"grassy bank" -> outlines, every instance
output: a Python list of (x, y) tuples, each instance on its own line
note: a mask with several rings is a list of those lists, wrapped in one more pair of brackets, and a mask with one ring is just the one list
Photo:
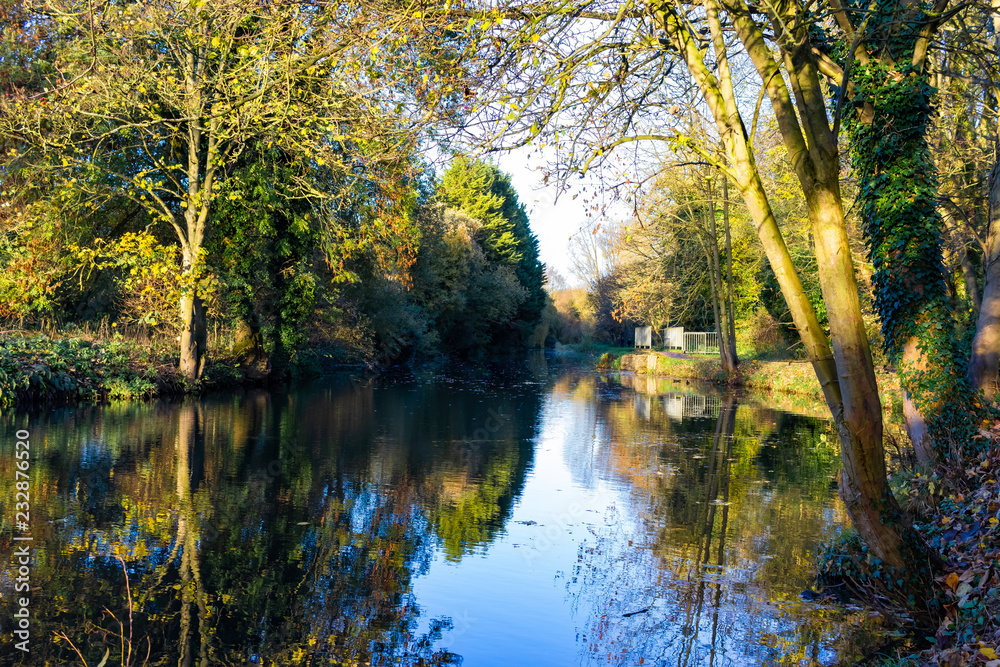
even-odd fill
[[(620, 349), (603, 352), (597, 362), (599, 367), (618, 370), (627, 370), (646, 375), (693, 379), (742, 387), (759, 392), (777, 392), (799, 396), (808, 401), (824, 401), (822, 391), (811, 365), (807, 361), (793, 360), (782, 360), (778, 361), (751, 359), (741, 360), (739, 374), (734, 377), (727, 377), (715, 356), (694, 356), (686, 358), (678, 358), (654, 351), (635, 352), (631, 350), (624, 351)], [(885, 410), (901, 409), (899, 380), (894, 372), (876, 372)]]
[[(61, 330), (49, 329), (44, 332), (21, 330), (0, 331), (0, 409), (19, 404), (45, 402), (99, 402), (107, 400), (139, 400), (162, 396), (173, 396), (231, 386), (259, 384), (267, 379), (259, 368), (245, 363), (232, 350), (232, 341), (217, 332), (209, 333), (207, 363), (202, 378), (195, 383), (187, 383), (178, 371), (179, 357), (177, 339), (161, 335), (152, 335), (141, 329), (121, 329), (105, 322), (98, 326)], [(296, 377), (316, 374), (316, 370), (335, 366), (338, 360), (320, 350), (303, 350), (284, 366), (285, 374)]]

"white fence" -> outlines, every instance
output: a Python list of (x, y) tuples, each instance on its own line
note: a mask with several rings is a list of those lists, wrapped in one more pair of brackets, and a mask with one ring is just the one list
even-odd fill
[(721, 399), (717, 396), (709, 396), (694, 394), (668, 393), (662, 397), (663, 410), (671, 420), (681, 421), (685, 418), (717, 417), (721, 407)]
[[(669, 327), (662, 329), (663, 343), (663, 350), (679, 349), (688, 354), (720, 354), (718, 334), (714, 332), (685, 332), (683, 327)], [(634, 348), (652, 349), (652, 326), (635, 327)]]
[(718, 334), (715, 332), (683, 332), (683, 352), (689, 354), (719, 354), (719, 347)]

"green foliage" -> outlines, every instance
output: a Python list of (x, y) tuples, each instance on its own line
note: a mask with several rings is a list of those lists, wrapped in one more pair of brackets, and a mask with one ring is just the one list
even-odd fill
[(473, 552), (477, 547), (488, 543), (503, 525), (514, 499), (511, 492), (519, 489), (519, 480), (524, 470), (524, 462), (517, 447), (509, 445), (505, 448), (497, 447), (478, 476), (476, 484), (429, 511), (430, 518), (443, 545), (446, 557), (450, 561), (459, 561), (462, 556)]
[(92, 271), (109, 271), (114, 276), (121, 302), (121, 311), (125, 321), (153, 326), (163, 325), (170, 332), (179, 331), (181, 324), (178, 303), (183, 293), (195, 292), (207, 299), (213, 296), (218, 286), (218, 280), (200, 257), (190, 271), (183, 270), (180, 255), (175, 247), (160, 245), (151, 233), (144, 231), (137, 233), (129, 232), (109, 241), (97, 239), (89, 248), (70, 243), (66, 250), (77, 264), (79, 271), (89, 277)]
[(481, 223), (461, 212), (437, 208), (428, 212), (422, 224), (423, 235), (422, 244), (414, 270), (414, 288), (413, 301), (426, 313), (435, 336), (446, 350), (464, 351), (487, 347), (493, 342), (496, 332), (514, 319), (526, 297), (526, 291), (509, 265), (490, 261), (485, 250), (476, 240), (482, 229)]
[[(597, 369), (611, 369), (614, 362), (619, 359), (610, 352), (603, 352), (595, 364)], [(620, 367), (620, 360), (619, 365)]]
[(461, 211), (482, 224), (476, 236), (491, 261), (514, 265), (521, 261), (525, 253), (518, 226), (526, 216), (511, 186), (509, 177), (501, 173), (495, 166), (460, 154), (443, 175), (439, 187), (439, 199), (448, 206)]
[(524, 298), (517, 311), (515, 318), (522, 342), (526, 342), (532, 331), (539, 321), (546, 304), (544, 266), (539, 260), (538, 238), (531, 232), (526, 211), (511, 183), (510, 178), (493, 165), (459, 155), (442, 177), (438, 190), (439, 201), (479, 222), (472, 239), (482, 248), (486, 260), (492, 264), (510, 266), (525, 293)]
[(133, 400), (149, 398), (156, 394), (157, 386), (153, 381), (143, 377), (134, 377), (128, 380), (120, 378), (114, 378), (106, 383), (106, 387), (109, 399), (126, 400)]
[[(873, 266), (874, 305), (882, 325), (885, 349), (890, 361), (898, 364), (902, 384), (927, 422), (929, 432), (941, 456), (952, 456), (976, 446), (972, 439), (985, 412), (965, 378), (967, 362), (961, 348), (947, 292), (942, 257), (942, 221), (938, 206), (937, 172), (926, 138), (932, 115), (932, 90), (925, 70), (909, 65), (920, 21), (897, 23), (894, 2), (877, 2), (876, 11), (869, 19), (872, 31), (896, 61), (874, 59), (867, 64), (855, 63), (852, 76), (860, 104), (856, 113), (848, 115), (853, 170), (859, 183), (862, 223), (869, 259)], [(907, 345), (917, 347), (904, 358)]]
[(106, 344), (98, 345), (80, 338), (52, 338), (40, 335), (31, 337), (8, 337), (0, 339), (0, 407), (20, 402), (55, 400), (102, 400), (106, 398), (131, 399), (152, 397), (175, 380), (158, 368), (171, 358), (115, 334)]
[(316, 250), (321, 241), (310, 202), (292, 197), (293, 170), (289, 159), (277, 150), (261, 144), (257, 150), (249, 151), (235, 170), (220, 187), (220, 197), (212, 212), (211, 234), (206, 243), (212, 265), (216, 266), (225, 287), (222, 299), (225, 304), (227, 317), (232, 326), (247, 326), (268, 356), (279, 362), (294, 354), (307, 341), (306, 324), (323, 292), (326, 277), (316, 265)]
[(58, 243), (43, 229), (34, 229), (30, 226), (8, 224), (0, 236), (0, 292), (0, 316), (8, 318), (21, 318), (53, 312), (57, 303), (56, 291), (60, 281), (69, 273), (58, 250)]
[(740, 357), (754, 357), (758, 359), (788, 358), (790, 352), (780, 322), (769, 313), (765, 308), (761, 307), (739, 323), (737, 330), (737, 341), (741, 350)]

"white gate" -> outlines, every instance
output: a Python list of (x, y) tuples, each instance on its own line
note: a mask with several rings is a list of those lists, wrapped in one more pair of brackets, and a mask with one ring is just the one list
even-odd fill
[(719, 354), (719, 347), (718, 334), (715, 332), (684, 332), (683, 337), (683, 351), (688, 354)]

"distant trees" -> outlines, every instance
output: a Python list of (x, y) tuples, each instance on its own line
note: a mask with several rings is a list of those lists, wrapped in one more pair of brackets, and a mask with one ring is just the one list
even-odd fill
[[(482, 303), (493, 313), (490, 318), (494, 323), (507, 322), (517, 335), (514, 340), (524, 343), (539, 323), (546, 304), (544, 264), (540, 263), (538, 241), (529, 228), (527, 214), (510, 182), (510, 178), (493, 165), (459, 155), (443, 175), (437, 190), (440, 202), (456, 213), (446, 211), (443, 217), (445, 230), (442, 238), (451, 238), (454, 244), (458, 237), (468, 237), (467, 247), (473, 243), (485, 262), (482, 269), (475, 269), (476, 261), (470, 267), (472, 276), (493, 276), (488, 282), (496, 284), (481, 292)], [(516, 305), (512, 316), (502, 316), (495, 309), (508, 302)], [(491, 335), (496, 343), (505, 340), (502, 332), (494, 330)], [(514, 282), (500, 277), (509, 271)], [(462, 270), (451, 266), (450, 271)], [(458, 262), (458, 268), (466, 262)]]
[(481, 243), (484, 235), (482, 222), (460, 211), (438, 207), (427, 212), (427, 220), (423, 226), (423, 238), (414, 273), (414, 299), (428, 317), (430, 334), (446, 351), (465, 352), (490, 346), (498, 328), (513, 321), (527, 296), (527, 290), (521, 285), (513, 268), (505, 263), (491, 261)]
[(591, 229), (583, 228), (574, 234), (570, 239), (568, 244), (571, 273), (592, 290), (596, 289), (602, 279), (612, 275), (616, 272), (621, 248), (617, 225), (603, 220)]
[[(619, 313), (637, 321), (650, 323), (657, 330), (664, 326), (682, 324), (691, 329), (716, 329), (723, 349), (722, 362), (727, 372), (735, 372), (738, 364), (735, 347), (736, 312), (733, 305), (735, 292), (753, 288), (760, 268), (756, 250), (748, 250), (745, 243), (737, 247), (739, 286), (733, 278), (732, 243), (729, 208), (722, 188), (710, 178), (710, 172), (704, 166), (664, 171), (654, 179), (655, 186), (639, 202), (640, 221), (621, 233), (621, 289), (615, 297)], [(750, 311), (758, 303), (759, 293), (751, 297)], [(743, 306), (740, 318), (747, 319), (747, 307)], [(741, 298), (737, 293), (734, 300), (739, 305)]]

